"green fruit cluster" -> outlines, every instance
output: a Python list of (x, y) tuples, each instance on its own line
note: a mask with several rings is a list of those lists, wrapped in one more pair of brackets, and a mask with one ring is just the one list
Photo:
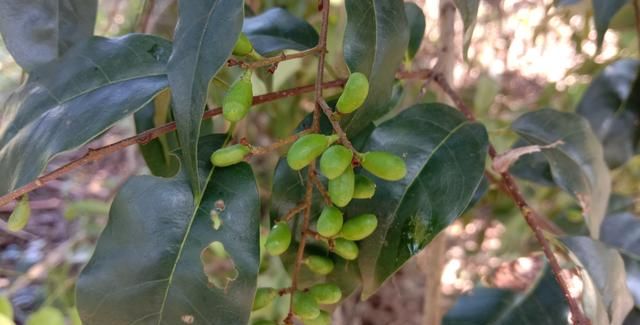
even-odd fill
[[(357, 242), (365, 239), (373, 234), (378, 226), (378, 219), (375, 214), (367, 213), (346, 217), (340, 209), (349, 205), (353, 199), (371, 199), (376, 193), (376, 183), (365, 175), (358, 175), (354, 169), (360, 167), (376, 177), (388, 181), (399, 181), (407, 175), (407, 167), (403, 159), (390, 153), (378, 151), (359, 153), (349, 146), (334, 143), (340, 138), (338, 135), (306, 134), (297, 139), (290, 147), (286, 157), (287, 163), (292, 170), (299, 171), (313, 163), (319, 158), (319, 170), (326, 179), (326, 204), (315, 222), (315, 232), (309, 229), (316, 240), (326, 243), (329, 252), (322, 254), (305, 252), (302, 263), (310, 271), (320, 276), (328, 276), (335, 268), (335, 261), (340, 258), (349, 261), (357, 260), (360, 252)], [(329, 314), (320, 309), (319, 305), (337, 304), (342, 298), (342, 292), (337, 285), (329, 283), (320, 283), (308, 289), (292, 292), (292, 301), (293, 313), (307, 325), (324, 325), (332, 323)], [(352, 73), (336, 106), (337, 111), (343, 114), (352, 113), (365, 102), (368, 92), (368, 82), (365, 75), (358, 73)], [(282, 221), (275, 224), (266, 239), (265, 248), (270, 255), (276, 256), (285, 253), (290, 247), (292, 240), (292, 230), (287, 222)], [(261, 288), (256, 296), (254, 308), (261, 308), (274, 298), (275, 289), (269, 290)], [(242, 148), (233, 148), (224, 161), (235, 162), (243, 159)], [(302, 236), (307, 234), (306, 229)]]

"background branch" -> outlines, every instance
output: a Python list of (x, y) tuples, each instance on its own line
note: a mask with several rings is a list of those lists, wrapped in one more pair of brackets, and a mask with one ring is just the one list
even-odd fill
[[(12, 192), (0, 197), (0, 206), (4, 206), (23, 195), (43, 186), (47, 183), (73, 171), (78, 168), (91, 162), (99, 160), (106, 156), (132, 145), (139, 144), (145, 144), (154, 139), (162, 135), (176, 130), (176, 126), (175, 122), (171, 122), (164, 125), (146, 131), (132, 137), (127, 138), (109, 145), (94, 149), (89, 149), (87, 153), (79, 159), (74, 160), (59, 168), (42, 176), (35, 180), (19, 188)], [(253, 105), (269, 102), (287, 97), (294, 96), (313, 91), (317, 87), (314, 85), (307, 85), (269, 93), (253, 97)], [(339, 79), (321, 84), (321, 88), (335, 88), (343, 86), (346, 80)], [(220, 114), (223, 110), (220, 107), (205, 111), (203, 119), (211, 118)]]

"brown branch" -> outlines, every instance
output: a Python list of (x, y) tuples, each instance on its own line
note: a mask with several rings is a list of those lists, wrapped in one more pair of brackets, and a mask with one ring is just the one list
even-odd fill
[[(591, 324), (590, 320), (585, 316), (577, 302), (571, 295), (569, 289), (569, 285), (561, 274), (562, 269), (548, 241), (545, 237), (545, 230), (544, 225), (540, 220), (542, 219), (528, 204), (517, 186), (513, 177), (507, 172), (500, 173), (501, 176), (500, 183), (518, 207), (542, 248), (544, 253), (548, 260), (554, 276), (560, 287), (569, 305), (572, 316), (573, 324), (582, 325)], [(451, 99), (468, 120), (472, 121), (476, 120), (472, 110), (468, 107), (457, 93), (441, 75), (428, 69), (423, 69), (410, 72), (399, 72), (397, 76), (404, 79), (421, 78), (429, 78), (435, 81), (438, 85)], [(491, 159), (496, 159), (497, 153), (492, 144), (489, 144), (488, 152)]]
[(317, 176), (317, 172), (314, 172), (311, 178), (312, 183), (313, 183), (318, 191), (322, 196), (326, 205), (331, 206), (332, 202), (330, 197), (326, 189), (320, 180)]
[[(87, 153), (82, 157), (71, 162), (19, 188), (12, 192), (0, 197), (0, 206), (4, 206), (23, 195), (43, 186), (47, 183), (60, 177), (88, 163), (101, 159), (106, 156), (132, 145), (139, 144), (145, 144), (160, 136), (175, 130), (176, 126), (175, 122), (171, 122), (156, 128), (151, 129), (132, 137), (127, 138), (106, 146), (94, 149), (89, 149)], [(253, 97), (253, 105), (274, 101), (282, 98), (294, 96), (314, 91), (316, 85), (308, 85), (265, 94)], [(332, 88), (341, 87), (346, 81), (342, 79), (327, 82), (322, 84), (322, 88)], [(217, 115), (221, 114), (221, 108), (215, 108), (204, 112), (203, 119), (211, 118)]]
[(304, 203), (301, 203), (290, 210), (279, 220), (287, 222), (289, 221), (297, 214), (304, 210), (305, 210), (306, 206), (308, 206)]
[(323, 98), (318, 99), (318, 103), (322, 110), (329, 120), (334, 130), (339, 137), (341, 143), (355, 154), (356, 158), (358, 158), (359, 153), (354, 147), (348, 138), (345, 131), (341, 127), (339, 122), (336, 118), (332, 110)]
[[(318, 59), (317, 72), (314, 89), (314, 96), (315, 108), (313, 114), (313, 119), (311, 129), (312, 133), (320, 130), (320, 123), (321, 109), (319, 103), (322, 98), (322, 91), (324, 87), (322, 87), (325, 61), (330, 4), (329, 0), (319, 0), (319, 9), (322, 15), (322, 20), (319, 41), (317, 47), (319, 54)], [(298, 282), (298, 277), (304, 256), (304, 251), (306, 244), (306, 233), (309, 229), (310, 224), (313, 193), (314, 186), (312, 181), (315, 176), (316, 170), (316, 162), (312, 161), (308, 168), (307, 179), (304, 202), (305, 206), (302, 229), (293, 272), (291, 276), (292, 280), (291, 288), (293, 293), (297, 290)], [(291, 299), (288, 314), (284, 321), (284, 324), (293, 325), (293, 299)]]
[(296, 141), (300, 136), (310, 133), (311, 129), (307, 129), (295, 134), (294, 134), (282, 139), (280, 139), (273, 143), (267, 146), (260, 147), (256, 146), (251, 146), (251, 156), (262, 155), (276, 150), (282, 147), (292, 143)]
[(150, 18), (152, 14), (155, 7), (155, 0), (147, 0), (143, 9), (142, 18), (138, 27), (138, 28), (141, 32), (146, 33), (149, 31), (149, 27)]
[(239, 60), (232, 59), (228, 60), (227, 66), (231, 67), (238, 66), (244, 69), (255, 69), (266, 66), (277, 64), (281, 62), (305, 57), (316, 53), (320, 51), (320, 48), (317, 46), (310, 49), (304, 51), (288, 54), (286, 54), (283, 52), (279, 55), (262, 59), (257, 61), (251, 62), (246, 62)]

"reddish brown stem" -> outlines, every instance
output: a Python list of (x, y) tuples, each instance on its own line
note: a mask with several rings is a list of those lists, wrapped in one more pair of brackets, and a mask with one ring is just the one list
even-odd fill
[[(4, 206), (23, 195), (43, 186), (47, 183), (60, 177), (88, 163), (101, 159), (106, 156), (132, 145), (139, 144), (145, 144), (154, 139), (170, 132), (175, 131), (176, 127), (175, 121), (156, 128), (151, 129), (132, 137), (127, 138), (106, 146), (94, 149), (89, 149), (87, 153), (82, 157), (71, 162), (19, 188), (12, 192), (0, 197), (0, 206)], [(283, 98), (302, 94), (314, 91), (316, 85), (308, 85), (265, 94), (253, 97), (253, 105), (274, 101)], [(341, 87), (347, 81), (343, 79), (339, 79), (321, 84), (323, 88), (332, 88)], [(205, 111), (203, 119), (211, 118), (222, 113), (221, 107)]]
[(341, 143), (355, 154), (356, 158), (358, 157), (359, 153), (353, 146), (347, 136), (345, 131), (341, 128), (339, 121), (335, 117), (334, 113), (325, 100), (321, 98), (318, 103), (320, 107), (331, 123), (334, 130), (339, 137)]
[(286, 54), (283, 52), (279, 55), (262, 59), (257, 61), (251, 62), (247, 62), (235, 60), (229, 60), (227, 65), (231, 67), (232, 66), (239, 66), (244, 69), (256, 69), (261, 67), (273, 65), (283, 61), (291, 60), (308, 56), (314, 54), (318, 53), (320, 50), (319, 45), (310, 49), (304, 51), (288, 54)]
[[(507, 172), (503, 172), (499, 181), (504, 189), (519, 208), (527, 223), (534, 233), (535, 237), (542, 247), (544, 254), (548, 260), (554, 276), (560, 287), (571, 311), (573, 324), (580, 325), (586, 325), (591, 324), (590, 320), (584, 315), (578, 303), (571, 295), (569, 289), (569, 285), (561, 274), (562, 269), (547, 239), (545, 238), (543, 224), (540, 220), (542, 219), (528, 204), (518, 188), (512, 176)], [(472, 110), (465, 103), (457, 93), (441, 75), (429, 69), (423, 69), (409, 72), (405, 71), (397, 73), (397, 78), (408, 79), (431, 79), (447, 94), (458, 108), (466, 117), (470, 121), (476, 120)], [(497, 153), (493, 145), (489, 144), (488, 152), (491, 159), (495, 159)]]
[(322, 196), (326, 205), (331, 206), (332, 202), (330, 197), (327, 191), (317, 175), (317, 173), (313, 173), (313, 177), (312, 175), (311, 180), (312, 181), (316, 188)]
[(279, 140), (267, 146), (262, 147), (252, 146), (251, 149), (251, 154), (252, 156), (265, 154), (276, 150), (282, 147), (292, 143), (296, 141), (300, 136), (310, 133), (311, 129), (307, 129), (300, 132)]

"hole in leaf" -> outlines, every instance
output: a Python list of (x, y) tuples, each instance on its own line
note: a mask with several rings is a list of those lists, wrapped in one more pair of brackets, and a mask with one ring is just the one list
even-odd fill
[(233, 260), (226, 250), (223, 244), (218, 241), (214, 241), (201, 251), (200, 257), (203, 268), (203, 271), (207, 277), (209, 285), (226, 290), (230, 282), (234, 281), (239, 276)]
[(181, 318), (182, 322), (186, 324), (193, 324), (195, 319), (193, 315), (182, 315)]

